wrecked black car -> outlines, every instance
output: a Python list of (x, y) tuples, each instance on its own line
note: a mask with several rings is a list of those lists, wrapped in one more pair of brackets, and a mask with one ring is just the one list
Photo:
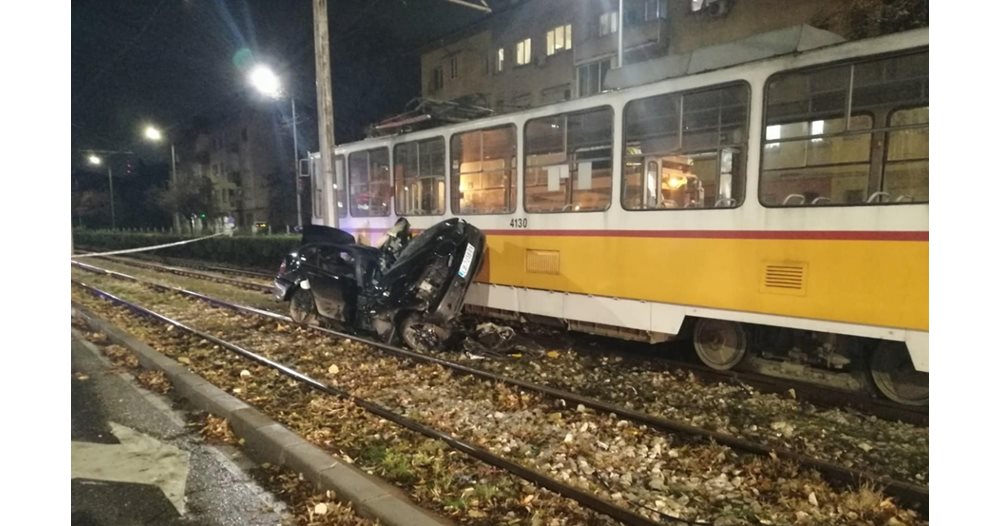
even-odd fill
[(423, 351), (439, 347), (450, 337), (455, 318), (460, 314), (467, 289), (483, 263), (486, 237), (479, 229), (458, 218), (446, 219), (412, 238), (406, 218), (400, 218), (379, 248), (358, 244), (350, 233), (331, 227), (311, 225), (304, 228), (302, 245), (284, 258), (274, 282), (274, 294), (280, 301), (290, 301), (290, 316), (299, 323), (328, 325), (341, 331), (374, 334), (387, 343), (403, 342), (410, 348)]

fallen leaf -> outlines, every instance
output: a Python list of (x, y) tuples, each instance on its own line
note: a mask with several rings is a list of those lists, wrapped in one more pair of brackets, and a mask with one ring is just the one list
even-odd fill
[(324, 515), (328, 512), (328, 508), (326, 503), (318, 503), (314, 508), (314, 513), (318, 515)]
[(332, 364), (328, 369), (329, 374), (335, 375), (339, 373), (339, 368), (336, 364)]
[(240, 372), (240, 377), (243, 378), (249, 378), (252, 376), (250, 372), (248, 370), (244, 369)]
[(191, 364), (191, 360), (187, 357), (186, 356), (182, 356), (177, 359), (177, 361), (183, 364), (189, 365)]
[(808, 494), (808, 499), (809, 503), (813, 505), (818, 507), (818, 501), (816, 496), (814, 492), (810, 492), (809, 496)]
[(555, 358), (559, 357), (559, 352), (554, 350), (551, 350), (546, 353), (547, 356), (551, 358)]

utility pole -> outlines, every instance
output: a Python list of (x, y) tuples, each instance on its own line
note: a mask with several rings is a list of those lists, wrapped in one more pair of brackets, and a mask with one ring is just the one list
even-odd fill
[(109, 193), (110, 201), (111, 223), (112, 230), (116, 230), (115, 205), (113, 189), (112, 170), (110, 159), (109, 159), (108, 166)]
[(335, 142), (334, 125), (334, 111), (332, 95), (332, 63), (330, 54), (327, 6), (327, 0), (313, 0), (316, 83), (319, 130), (320, 164), (324, 187), (333, 189), (329, 198), (324, 199), (324, 208), (330, 224), (334, 227), (339, 227), (338, 192), (337, 180), (334, 172), (334, 164), (333, 155)]
[[(171, 187), (176, 198), (178, 191), (176, 173), (176, 162), (175, 147), (172, 141), (170, 146), (171, 156)], [(174, 210), (173, 218), (174, 231), (180, 234), (180, 213)]]

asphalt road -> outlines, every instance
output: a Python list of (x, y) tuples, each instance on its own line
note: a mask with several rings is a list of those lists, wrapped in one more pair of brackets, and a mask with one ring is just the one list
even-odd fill
[(255, 483), (247, 472), (254, 465), (235, 448), (207, 444), (200, 439), (198, 429), (187, 424), (185, 414), (170, 407), (171, 400), (140, 389), (105, 360), (74, 337), (72, 342), (71, 435), (72, 455), (71, 508), (73, 525), (279, 525), (284, 516), (284, 505)]

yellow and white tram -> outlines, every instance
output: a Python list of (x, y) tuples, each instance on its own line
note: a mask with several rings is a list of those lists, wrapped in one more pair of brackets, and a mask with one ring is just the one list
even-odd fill
[[(872, 366), (877, 386), (889, 397), (907, 403), (926, 403), (928, 360), (928, 31), (923, 29), (778, 56), (528, 110), (394, 136), (339, 145), (335, 156), (340, 227), (373, 244), (402, 215), (420, 230), (448, 217), (460, 216), (488, 233), (488, 260), (467, 298), (468, 306), (565, 320), (573, 330), (660, 342), (690, 326), (699, 357), (714, 368), (730, 368), (744, 356), (751, 331), (772, 326), (826, 334), (813, 352), (840, 357), (841, 341), (865, 342), (863, 357)], [(314, 223), (331, 224), (333, 181), (313, 177)]]

